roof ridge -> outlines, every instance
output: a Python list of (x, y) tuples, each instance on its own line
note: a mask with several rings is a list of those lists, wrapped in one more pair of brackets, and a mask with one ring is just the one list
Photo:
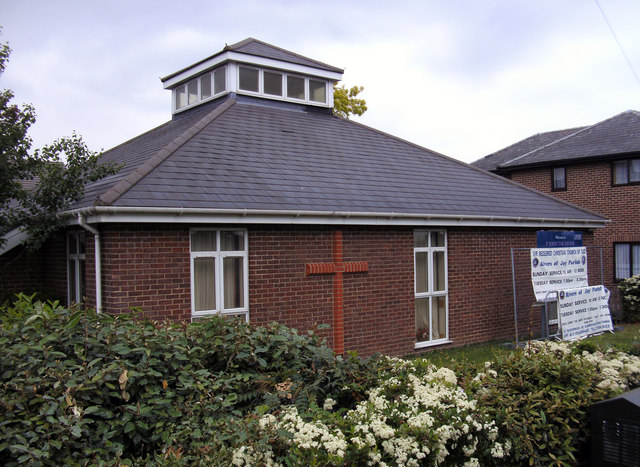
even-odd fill
[(111, 205), (118, 199), (163, 162), (178, 149), (210, 123), (236, 103), (235, 98), (231, 98), (208, 113), (202, 118), (162, 148), (154, 155), (148, 159), (100, 197), (97, 204), (104, 205)]
[[(536, 152), (549, 147), (561, 141), (565, 140), (591, 128), (597, 125), (597, 124), (580, 127), (575, 127), (578, 129), (574, 132), (569, 134), (555, 140), (551, 142), (538, 147), (526, 153), (514, 158), (504, 162), (498, 165), (498, 168), (507, 166), (507, 165)], [(557, 131), (562, 131), (561, 129)]]
[(523, 142), (532, 138), (550, 134), (553, 133), (564, 132), (573, 130), (577, 131), (584, 128), (584, 126), (578, 126), (578, 127), (547, 131), (541, 132), (536, 133), (506, 146), (483, 157), (473, 162), (477, 162), (482, 160), (493, 156), (499, 153), (522, 143)]
[(633, 110), (627, 110), (605, 119), (594, 124), (585, 126), (575, 132), (553, 141), (550, 143), (546, 144), (515, 158), (505, 162), (498, 167), (503, 167), (507, 166), (520, 159), (547, 148), (555, 144), (575, 136), (576, 135), (597, 127), (610, 121), (626, 114), (634, 113), (640, 116), (640, 112)]

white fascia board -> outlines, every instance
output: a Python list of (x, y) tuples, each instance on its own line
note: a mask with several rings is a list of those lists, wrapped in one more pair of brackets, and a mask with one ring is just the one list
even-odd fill
[[(324, 211), (320, 212), (226, 210), (148, 208), (144, 209), (132, 208), (94, 207), (82, 210), (88, 223), (139, 223), (232, 224), (326, 225), (414, 226), (465, 227), (499, 227), (584, 229), (603, 228), (608, 221), (573, 219), (517, 218), (478, 216), (427, 215), (413, 214), (383, 213), (337, 212)], [(71, 218), (70, 223), (78, 222)]]
[(278, 69), (300, 74), (315, 76), (335, 81), (339, 81), (343, 78), (341, 73), (321, 69), (263, 57), (259, 57), (230, 51), (228, 51), (204, 61), (177, 74), (164, 82), (163, 85), (164, 89), (169, 89), (180, 83), (185, 81), (219, 65), (225, 62), (234, 62), (254, 65), (262, 67)]
[(3, 236), (5, 242), (0, 249), (0, 255), (1, 255), (9, 251), (23, 243), (28, 237), (28, 234), (21, 229), (16, 228), (12, 230)]

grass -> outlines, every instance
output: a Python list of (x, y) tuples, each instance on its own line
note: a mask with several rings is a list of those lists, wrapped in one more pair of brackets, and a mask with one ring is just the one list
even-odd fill
[[(497, 356), (507, 354), (514, 346), (500, 342), (487, 343), (440, 350), (435, 350), (420, 356), (437, 366), (455, 366), (466, 365), (476, 368), (482, 367), (485, 361), (492, 361)], [(584, 340), (593, 343), (602, 350), (613, 349), (628, 352), (636, 345), (640, 345), (640, 323), (617, 324), (614, 334), (609, 332), (596, 336), (590, 337)]]

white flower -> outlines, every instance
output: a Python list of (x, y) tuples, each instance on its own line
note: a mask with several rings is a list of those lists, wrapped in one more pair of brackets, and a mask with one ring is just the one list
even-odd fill
[(326, 411), (329, 411), (333, 409), (337, 402), (331, 398), (327, 398), (324, 403), (323, 405), (323, 409)]

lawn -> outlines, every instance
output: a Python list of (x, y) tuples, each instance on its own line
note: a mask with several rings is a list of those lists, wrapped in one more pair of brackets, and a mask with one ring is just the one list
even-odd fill
[[(459, 365), (461, 361), (465, 361), (475, 367), (479, 367), (483, 366), (485, 361), (492, 361), (498, 355), (503, 355), (509, 352), (514, 347), (513, 343), (506, 342), (493, 342), (487, 343), (433, 351), (420, 356), (439, 366), (448, 366), (451, 362), (455, 362)], [(628, 323), (616, 325), (614, 333), (609, 332), (587, 338), (585, 341), (592, 342), (602, 350), (613, 348), (621, 351), (628, 352), (636, 345), (640, 345), (640, 323)]]

